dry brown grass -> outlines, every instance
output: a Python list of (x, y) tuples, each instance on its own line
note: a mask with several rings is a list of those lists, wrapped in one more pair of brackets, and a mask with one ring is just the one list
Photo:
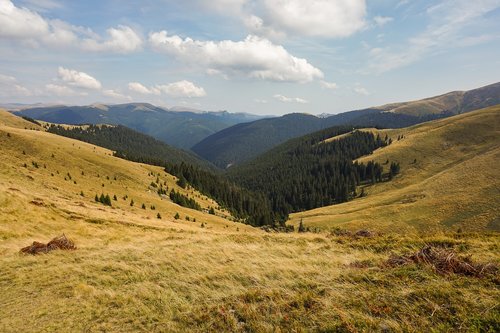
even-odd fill
[[(268, 233), (215, 216), (179, 207), (149, 191), (148, 184), (158, 176), (170, 186), (175, 186), (175, 179), (158, 168), (117, 159), (107, 150), (42, 132), (27, 130), (21, 127), (0, 126), (0, 148), (3, 157), (0, 161), (0, 332), (40, 331), (45, 332), (290, 332), (458, 331), (493, 331), (499, 326), (498, 281), (488, 276), (479, 279), (460, 275), (443, 276), (424, 266), (405, 265), (392, 268), (382, 267), (390, 253), (415, 252), (425, 244), (445, 246), (480, 262), (499, 263), (500, 241), (497, 234), (480, 233), (438, 233), (434, 235), (408, 236), (377, 233), (368, 238), (324, 233), (285, 234)], [(79, 249), (72, 251), (54, 251), (38, 257), (19, 254), (19, 249), (36, 240), (45, 240), (62, 233), (69, 235)], [(117, 195), (119, 200), (109, 207), (94, 202), (93, 195), (102, 192)], [(197, 218), (197, 223), (172, 219), (175, 212)], [(206, 206), (214, 203), (196, 193), (182, 192), (193, 196)], [(156, 211), (140, 209), (141, 202), (156, 205)], [(134, 208), (121, 198), (126, 194), (136, 202)], [(69, 171), (73, 181), (63, 179)], [(161, 220), (155, 219), (158, 211), (163, 215)]]

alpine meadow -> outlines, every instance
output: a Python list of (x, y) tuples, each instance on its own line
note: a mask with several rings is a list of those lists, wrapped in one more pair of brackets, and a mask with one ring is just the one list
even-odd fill
[(500, 332), (500, 319), (500, 42), (500, 1), (430, 0), (425, 2), (349, 0), (255, 0), (137, 1), (0, 0), (0, 332)]

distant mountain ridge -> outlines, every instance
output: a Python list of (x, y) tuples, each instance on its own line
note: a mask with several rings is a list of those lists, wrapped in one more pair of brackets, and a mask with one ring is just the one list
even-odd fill
[(324, 114), (317, 116), (302, 114), (292, 114), (281, 117), (261, 119), (256, 121), (237, 125), (225, 129), (206, 138), (191, 148), (194, 152), (221, 168), (227, 168), (253, 158), (290, 139), (304, 135), (333, 126), (347, 125), (368, 127), (391, 128), (399, 128), (406, 127), (434, 119), (444, 118), (454, 115), (494, 105), (500, 104), (500, 82), (470, 91), (454, 92), (417, 101), (387, 104), (382, 106), (346, 112), (335, 115)]
[(29, 108), (17, 111), (18, 114), (36, 119), (59, 124), (101, 124), (122, 125), (151, 136), (171, 145), (184, 149), (188, 149), (206, 137), (228, 127), (244, 122), (254, 121), (263, 117), (245, 113), (230, 113), (226, 111), (208, 112), (193, 110), (186, 112), (186, 108), (176, 107), (169, 109), (158, 107), (148, 103), (129, 103), (116, 105), (96, 104), (85, 106), (48, 106)]

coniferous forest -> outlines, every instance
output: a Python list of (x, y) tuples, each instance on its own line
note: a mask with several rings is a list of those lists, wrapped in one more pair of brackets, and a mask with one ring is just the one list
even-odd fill
[[(368, 132), (355, 130), (351, 127), (334, 127), (291, 140), (250, 161), (229, 169), (225, 174), (195, 156), (167, 145), (152, 138), (122, 126), (90, 126), (69, 128), (53, 125), (49, 128), (50, 132), (99, 145), (114, 150), (115, 156), (137, 162), (145, 163), (164, 167), (165, 171), (179, 178), (179, 183), (184, 187), (188, 184), (204, 194), (214, 199), (224, 208), (241, 221), (256, 226), (265, 226), (284, 227), (290, 213), (348, 201), (358, 195), (356, 187), (363, 184), (371, 184), (390, 179), (399, 172), (399, 164), (391, 163), (385, 175), (382, 165), (373, 162), (359, 163), (354, 160), (388, 144), (390, 140), (387, 137), (383, 139)], [(171, 199), (188, 207), (199, 209), (196, 203), (186, 201), (177, 193), (170, 193)]]
[[(357, 195), (356, 190), (357, 185), (380, 182), (387, 178), (383, 176), (383, 168), (380, 164), (371, 162), (365, 164), (352, 161), (362, 156), (370, 154), (376, 149), (385, 146), (389, 143), (388, 138), (383, 139), (368, 132), (360, 131), (345, 127), (337, 127), (314, 133), (301, 138), (291, 140), (251, 161), (235, 167), (228, 171), (229, 178), (238, 184), (251, 190), (262, 192), (270, 199), (273, 210), (282, 216), (286, 216), (290, 213), (348, 201)], [(325, 140), (342, 134), (346, 135), (327, 142)], [(400, 171), (394, 167), (393, 172)]]
[[(91, 125), (83, 127), (66, 128), (62, 126), (51, 125), (48, 130), (49, 132), (98, 145), (115, 151), (115, 156), (137, 162), (165, 167), (165, 171), (188, 183), (202, 193), (214, 199), (224, 208), (228, 209), (232, 215), (244, 222), (256, 226), (270, 225), (275, 226), (283, 226), (286, 218), (275, 214), (271, 210), (269, 201), (265, 196), (241, 188), (225, 178), (208, 163), (200, 163), (196, 157), (176, 148), (174, 148), (155, 139), (122, 126), (101, 126)], [(189, 207), (198, 209), (182, 198), (177, 195), (171, 195), (172, 200)]]

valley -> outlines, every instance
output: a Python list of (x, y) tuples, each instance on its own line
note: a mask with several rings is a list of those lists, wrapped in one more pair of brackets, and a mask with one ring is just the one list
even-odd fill
[[(268, 232), (239, 222), (216, 202), (192, 188), (178, 186), (178, 179), (159, 167), (120, 159), (110, 150), (46, 132), (44, 128), (5, 112), (0, 113), (1, 166), (0, 181), (0, 262), (1, 272), (0, 329), (11, 333), (35, 325), (44, 331), (186, 331), (264, 331), (283, 330), (363, 331), (478, 330), (494, 331), (498, 324), (498, 302), (497, 273), (466, 277), (460, 273), (439, 273), (429, 264), (390, 265), (390, 257), (414, 253), (428, 246), (455, 254), (460, 258), (470, 255), (474, 263), (499, 264), (498, 207), (498, 181), (495, 168), (487, 168), (499, 160), (498, 142), (500, 110), (498, 106), (402, 129), (366, 131), (393, 139), (391, 143), (357, 160), (361, 162), (377, 161), (387, 170), (386, 160), (401, 162), (401, 171), (390, 181), (360, 185), (365, 194), (348, 202), (292, 214), (289, 222), (298, 231), (301, 220), (309, 232)], [(45, 242), (62, 233), (75, 242), (77, 249), (36, 256), (19, 254), (19, 249), (35, 240)], [(202, 211), (182, 207), (157, 194), (158, 186), (176, 190), (200, 204)], [(330, 136), (324, 130), (318, 144), (337, 143), (353, 135), (349, 133)], [(102, 193), (118, 197), (108, 206), (96, 202), (93, 197)], [(294, 143), (289, 143), (281, 148), (285, 153)], [(215, 215), (207, 213), (213, 206)]]

